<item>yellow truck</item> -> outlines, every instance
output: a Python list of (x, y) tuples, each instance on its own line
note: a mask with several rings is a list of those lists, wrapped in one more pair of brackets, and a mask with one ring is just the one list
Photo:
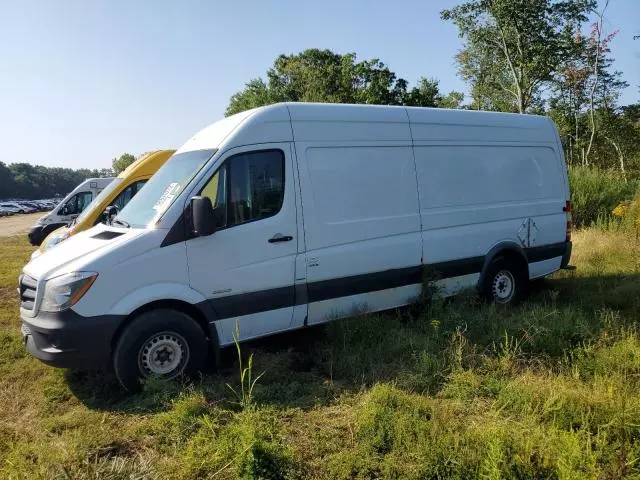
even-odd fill
[(42, 242), (39, 248), (33, 252), (31, 259), (35, 258), (71, 236), (92, 227), (98, 223), (106, 220), (105, 211), (106, 207), (115, 206), (120, 211), (166, 161), (172, 156), (175, 150), (158, 150), (147, 153), (134, 162), (109, 183), (89, 205), (71, 224), (52, 231)]

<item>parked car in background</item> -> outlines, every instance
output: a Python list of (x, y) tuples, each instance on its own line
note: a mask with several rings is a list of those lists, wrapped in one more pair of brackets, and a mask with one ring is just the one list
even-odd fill
[(47, 199), (29, 200), (8, 198), (0, 200), (0, 216), (5, 216), (13, 214), (44, 212), (53, 210), (58, 202), (51, 199)]
[(21, 208), (26, 212), (24, 213), (36, 213), (39, 211), (38, 207), (31, 204), (27, 202), (23, 202), (19, 201), (21, 202), (14, 202), (14, 204)]
[(57, 204), (55, 201), (51, 200), (39, 200), (38, 202), (41, 206), (44, 212), (45, 211), (49, 211), (53, 209)]
[(119, 211), (141, 190), (144, 185), (153, 175), (173, 154), (176, 150), (159, 150), (148, 153), (134, 162), (116, 177), (69, 226), (62, 227), (50, 233), (42, 242), (39, 248), (33, 252), (31, 258), (35, 258), (71, 236), (90, 228), (98, 223), (109, 221), (104, 210), (108, 207), (115, 207), (112, 211), (114, 216)]
[(23, 206), (25, 206), (30, 208), (37, 212), (38, 211), (40, 211), (40, 206), (35, 203), (31, 201), (19, 201), (18, 203)]
[(37, 211), (45, 211), (46, 209), (45, 205), (39, 201), (35, 200), (31, 201), (26, 201), (20, 202), (23, 204), (29, 206), (33, 208)]
[(29, 242), (35, 246), (39, 246), (44, 238), (53, 231), (72, 222), (113, 179), (113, 177), (108, 178), (93, 178), (85, 180), (80, 184), (70, 193), (48, 214), (39, 218), (28, 234)]
[(33, 213), (36, 211), (34, 208), (16, 203), (14, 202), (5, 202), (1, 204), (0, 203), (0, 207), (3, 207), (15, 210), (16, 213), (24, 214), (27, 213)]
[(15, 209), (6, 207), (0, 206), (0, 217), (10, 216), (16, 214), (17, 212)]

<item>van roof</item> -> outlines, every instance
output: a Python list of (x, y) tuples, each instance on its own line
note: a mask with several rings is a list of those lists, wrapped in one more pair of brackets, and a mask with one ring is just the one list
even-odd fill
[[(248, 110), (225, 118), (206, 127), (186, 142), (177, 152), (219, 148), (224, 142), (228, 147), (256, 143), (277, 142), (304, 141), (319, 140), (323, 138), (347, 139), (369, 141), (383, 141), (430, 140), (451, 140), (451, 127), (470, 127), (471, 135), (468, 139), (465, 129), (465, 140), (490, 140), (485, 136), (489, 129), (499, 129), (506, 134), (500, 138), (504, 141), (525, 139), (533, 141), (555, 141), (555, 130), (552, 122), (547, 116), (524, 114), (438, 108), (373, 105), (289, 102), (283, 102)], [(359, 124), (360, 128), (346, 132), (342, 126)], [(411, 131), (405, 127), (411, 124)]]
[(154, 172), (170, 157), (175, 153), (175, 150), (154, 150), (143, 154), (118, 175), (119, 178), (124, 178), (131, 175), (136, 176), (145, 174), (148, 169)]

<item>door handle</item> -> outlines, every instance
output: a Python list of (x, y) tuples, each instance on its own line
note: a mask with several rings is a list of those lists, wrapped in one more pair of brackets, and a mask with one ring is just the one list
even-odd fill
[(281, 234), (277, 233), (279, 234), (276, 234), (271, 238), (267, 241), (270, 243), (287, 242), (293, 240), (293, 236), (285, 236)]

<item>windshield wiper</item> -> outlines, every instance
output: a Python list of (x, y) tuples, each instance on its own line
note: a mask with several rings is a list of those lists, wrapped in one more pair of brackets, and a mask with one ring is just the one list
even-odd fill
[(111, 224), (114, 225), (118, 225), (122, 226), (126, 228), (130, 228), (130, 224), (127, 222), (123, 220), (117, 218), (113, 220), (112, 220)]

